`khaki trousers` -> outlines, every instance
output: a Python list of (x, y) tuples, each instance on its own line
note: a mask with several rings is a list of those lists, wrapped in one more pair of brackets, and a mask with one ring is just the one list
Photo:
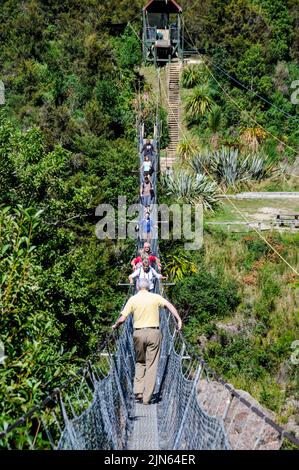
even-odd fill
[(162, 335), (158, 329), (144, 328), (146, 329), (135, 330), (133, 334), (133, 339), (135, 351), (136, 364), (135, 368), (134, 391), (135, 394), (143, 394), (143, 402), (149, 402), (152, 396), (155, 386), (157, 371), (159, 360)]

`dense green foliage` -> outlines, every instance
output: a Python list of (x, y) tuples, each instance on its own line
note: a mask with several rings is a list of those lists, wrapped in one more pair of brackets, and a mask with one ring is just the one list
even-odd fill
[[(290, 360), (292, 343), (298, 336), (299, 329), (298, 302), (295, 291), (296, 284), (286, 265), (257, 235), (231, 234), (213, 229), (205, 231), (204, 246), (200, 252), (193, 252), (188, 261), (182, 246), (178, 243), (162, 242), (162, 250), (167, 251), (167, 260), (173, 256), (184, 259), (184, 275), (169, 292), (171, 300), (177, 305), (184, 320), (184, 334), (211, 366), (215, 369), (228, 381), (237, 387), (248, 391), (267, 407), (277, 412), (277, 419), (284, 423), (296, 412), (292, 404), (297, 392), (299, 376), (297, 368)], [(298, 266), (298, 236), (277, 234), (266, 239), (294, 266)]]
[(204, 266), (200, 266), (197, 273), (183, 278), (181, 282), (177, 282), (172, 292), (172, 298), (180, 311), (183, 312), (184, 319), (193, 324), (204, 324), (215, 321), (217, 319), (225, 317), (234, 311), (240, 301), (237, 294), (237, 287), (234, 282), (223, 281), (220, 277), (211, 275)]
[[(207, 67), (203, 64), (197, 72), (193, 67), (183, 73), (182, 85), (188, 88), (195, 87), (186, 99), (186, 111), (192, 110), (190, 124), (196, 124), (193, 130), (204, 145), (223, 144), (247, 149), (261, 146), (271, 158), (277, 160), (287, 157), (292, 161), (296, 155), (299, 141), (298, 126), (299, 106), (291, 102), (291, 96), (295, 89), (290, 87), (299, 76), (298, 51), (298, 2), (291, 0), (283, 3), (279, 0), (237, 0), (204, 0), (198, 9), (196, 3), (182, 0), (181, 4), (185, 9), (185, 20), (188, 31), (186, 35), (187, 47), (194, 43), (204, 55)], [(211, 103), (221, 108), (221, 120), (215, 129), (211, 124)], [(263, 126), (267, 132), (261, 132), (259, 125)], [(295, 148), (293, 150), (283, 144)]]
[[(97, 240), (95, 233), (95, 209), (99, 203), (117, 204), (118, 195), (126, 195), (130, 204), (138, 195), (138, 168), (135, 135), (136, 111), (136, 94), (143, 91), (144, 84), (138, 72), (141, 56), (140, 42), (126, 23), (139, 17), (142, 0), (87, 0), (62, 2), (57, 0), (3, 0), (0, 11), (0, 79), (4, 82), (6, 103), (0, 114), (0, 328), (7, 358), (0, 365), (0, 428), (13, 421), (73, 372), (90, 353), (118, 313), (125, 295), (117, 286), (119, 279), (124, 280), (134, 246), (134, 241), (114, 242)], [(298, 143), (298, 122), (283, 117), (279, 109), (298, 117), (298, 108), (290, 102), (290, 84), (298, 78), (299, 22), (296, 0), (288, 0), (282, 5), (280, 0), (205, 0), (201, 2), (182, 0), (186, 24), (198, 47), (203, 48), (213, 60), (250, 89), (244, 90), (211, 66), (218, 83), (207, 70), (192, 71), (193, 76), (184, 76), (185, 87), (195, 87), (187, 99), (191, 129), (215, 148), (219, 143), (237, 146), (263, 144), (263, 150), (271, 157), (276, 158), (293, 153), (280, 147), (276, 141), (264, 135), (250, 117), (293, 147)], [(291, 341), (295, 338), (299, 327), (290, 308), (295, 306), (289, 280), (282, 266), (257, 239), (235, 240), (220, 234), (210, 234), (204, 252), (195, 254), (192, 259), (166, 243), (161, 243), (161, 252), (167, 252), (166, 268), (179, 281), (171, 295), (186, 320), (185, 334), (196, 345), (200, 346), (213, 366), (236, 384), (249, 390), (271, 408), (280, 411), (281, 391), (272, 370), (282, 367), (287, 360)], [(218, 323), (234, 318), (235, 312), (245, 318), (246, 333), (230, 336)], [(155, 103), (149, 101), (142, 109), (147, 133), (151, 134), (154, 126), (152, 110)], [(166, 199), (181, 187), (185, 197), (186, 179), (180, 178), (169, 190)], [(206, 190), (208, 203), (213, 206), (215, 188), (208, 187), (205, 181), (196, 181)], [(163, 148), (168, 142), (166, 110), (161, 109), (163, 124)], [(290, 261), (295, 263), (295, 241), (279, 240), (291, 250)], [(286, 374), (287, 389), (294, 387), (294, 368)], [(269, 106), (252, 93), (251, 87), (279, 108)], [(209, 341), (204, 349), (199, 341), (200, 336)], [(279, 305), (279, 296), (285, 296), (285, 304)], [(227, 91), (238, 105), (228, 98)]]
[[(4, 82), (6, 103), (0, 113), (0, 274), (1, 340), (4, 345), (6, 358), (1, 367), (0, 401), (1, 405), (1, 428), (22, 414), (74, 371), (80, 362), (92, 352), (117, 315), (124, 300), (124, 292), (116, 286), (124, 278), (129, 259), (134, 249), (134, 242), (129, 240), (122, 243), (97, 240), (95, 233), (95, 209), (100, 202), (117, 205), (118, 195), (126, 195), (129, 203), (137, 201), (138, 169), (135, 135), (135, 112), (132, 104), (140, 81), (137, 69), (141, 58), (139, 41), (124, 24), (117, 32), (112, 27), (120, 2), (110, 2), (111, 10), (97, 2), (87, 0), (82, 2), (68, 2), (68, 6), (62, 2), (5, 1), (0, 12), (0, 32), (1, 44), (0, 77)], [(128, 1), (128, 10), (124, 13), (132, 18), (137, 13)]]

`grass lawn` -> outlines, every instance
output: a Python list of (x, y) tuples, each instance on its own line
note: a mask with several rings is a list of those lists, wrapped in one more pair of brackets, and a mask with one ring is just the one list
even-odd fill
[(229, 201), (223, 200), (222, 204), (218, 211), (213, 214), (206, 214), (205, 219), (206, 221), (215, 222), (229, 222), (242, 221), (244, 220), (238, 212), (238, 210), (242, 212), (247, 219), (251, 221), (272, 221), (279, 212), (288, 213), (299, 212), (299, 199), (261, 199), (239, 200), (235, 199), (231, 201), (237, 209), (236, 210)]

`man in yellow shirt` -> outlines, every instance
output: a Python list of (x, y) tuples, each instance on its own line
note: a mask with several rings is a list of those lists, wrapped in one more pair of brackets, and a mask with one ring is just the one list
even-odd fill
[(133, 325), (134, 329), (133, 338), (136, 360), (134, 384), (134, 392), (137, 399), (142, 399), (145, 405), (149, 404), (154, 390), (160, 353), (161, 342), (162, 336), (159, 327), (159, 307), (165, 307), (173, 314), (177, 321), (179, 331), (182, 327), (182, 321), (175, 307), (168, 301), (158, 294), (148, 292), (149, 288), (149, 283), (147, 279), (140, 279), (139, 284), (139, 292), (130, 298), (123, 309), (119, 318), (112, 328), (116, 329), (120, 324), (124, 323), (129, 315), (133, 313)]

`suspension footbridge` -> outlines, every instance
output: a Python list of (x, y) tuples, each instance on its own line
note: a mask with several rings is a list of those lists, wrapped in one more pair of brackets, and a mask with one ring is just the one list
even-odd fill
[[(197, 353), (178, 330), (172, 316), (165, 308), (160, 311), (160, 328), (163, 336), (156, 384), (152, 404), (144, 405), (136, 402), (133, 391), (133, 381), (135, 370), (135, 357), (132, 334), (133, 328), (130, 318), (119, 332), (109, 333), (93, 354), (77, 372), (23, 416), (0, 431), (0, 448), (17, 449), (22, 441), (24, 449), (83, 450), (227, 450), (244, 449), (259, 450), (280, 448), (286, 440), (299, 449), (299, 440), (275, 422), (263, 408), (244, 392), (236, 390), (222, 379)], [(177, 22), (168, 27), (161, 23), (158, 27), (150, 24), (150, 15), (157, 22), (157, 15), (153, 9), (155, 1), (151, 0), (143, 10), (143, 52), (145, 61), (157, 64), (158, 60), (172, 63), (171, 77), (172, 93), (170, 104), (172, 111), (169, 120), (173, 130), (172, 137), (174, 143), (178, 141), (179, 125), (178, 121), (179, 109), (177, 69), (178, 65), (176, 61), (184, 55), (181, 15), (182, 9), (173, 1), (165, 2), (171, 10), (170, 14), (177, 14)], [(152, 180), (155, 197), (153, 202), (158, 203), (157, 176), (160, 166), (160, 126), (158, 109), (153, 112), (155, 123), (153, 145), (156, 150), (151, 158), (155, 169)], [(139, 163), (143, 164), (142, 149), (144, 142), (144, 125), (139, 121), (137, 128)], [(159, 257), (159, 245), (157, 236), (152, 238), (151, 247), (153, 253)], [(166, 297), (163, 285), (156, 284), (156, 292)], [(157, 207), (155, 203), (151, 218), (158, 222)], [(142, 239), (136, 237), (136, 254), (142, 245)], [(124, 302), (135, 292), (131, 287)], [(143, 208), (140, 202), (140, 218), (143, 214)], [(140, 170), (140, 184), (144, 176)]]
[[(133, 391), (133, 381), (135, 369), (135, 359), (132, 335), (132, 323), (129, 319), (119, 332), (109, 334), (93, 355), (77, 373), (49, 395), (46, 399), (0, 433), (1, 447), (15, 449), (16, 435), (23, 434), (25, 438), (25, 448), (35, 449), (78, 450), (212, 450), (280, 448), (285, 438), (299, 448), (299, 441), (271, 419), (262, 409), (220, 378), (186, 341), (182, 333), (177, 330), (172, 315), (163, 309), (160, 314), (160, 326), (163, 337), (153, 404), (147, 405), (136, 403)], [(157, 200), (157, 172), (159, 165), (159, 153), (160, 125), (157, 113), (153, 145), (157, 150), (153, 156), (154, 171), (152, 181), (155, 192), (155, 204)], [(138, 124), (138, 146), (140, 159), (142, 162), (142, 153), (144, 125)], [(152, 252), (159, 256), (159, 240), (155, 236), (152, 242)], [(156, 291), (165, 296), (163, 286), (156, 284)], [(136, 242), (136, 252), (142, 245), (142, 240), (138, 238)], [(126, 301), (135, 291), (130, 287)], [(143, 214), (143, 206), (139, 213)], [(38, 434), (42, 439), (37, 440)]]

